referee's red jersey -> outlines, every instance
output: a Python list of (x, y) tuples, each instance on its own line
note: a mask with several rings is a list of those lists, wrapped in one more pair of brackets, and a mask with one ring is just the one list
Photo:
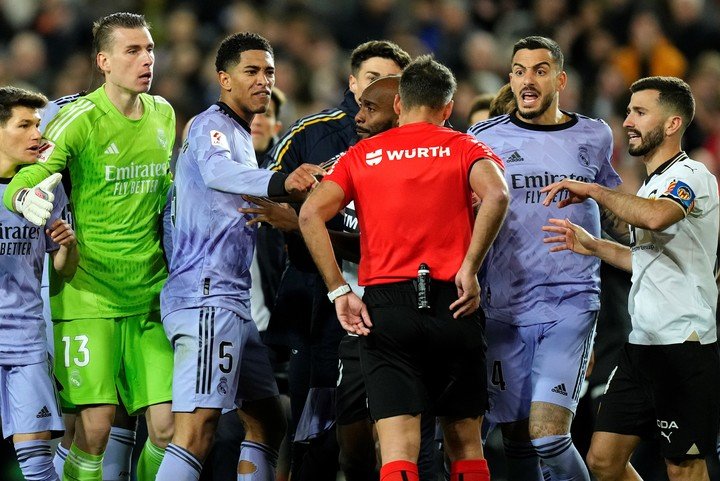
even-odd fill
[(503, 161), (486, 146), (469, 135), (429, 123), (421, 122), (397, 127), (362, 141), (349, 149), (323, 181), (335, 182), (345, 193), (345, 203), (354, 201), (360, 229), (361, 257), (359, 272), (359, 284), (364, 286), (396, 282), (416, 278), (419, 264), (423, 262), (430, 266), (432, 278), (444, 281), (453, 281), (469, 246), (474, 219), (469, 181), (470, 170), (474, 163), (482, 158), (488, 158), (504, 169)]

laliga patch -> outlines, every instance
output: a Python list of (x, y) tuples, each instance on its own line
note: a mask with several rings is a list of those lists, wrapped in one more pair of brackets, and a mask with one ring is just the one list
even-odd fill
[(210, 133), (211, 141), (211, 145), (229, 150), (229, 145), (226, 136), (222, 132), (215, 130), (211, 130)]
[(36, 158), (38, 162), (44, 163), (48, 160), (55, 148), (55, 144), (49, 140), (42, 138), (40, 142), (39, 148), (37, 153)]
[(673, 180), (668, 186), (665, 193), (660, 197), (667, 197), (676, 201), (682, 205), (686, 212), (691, 212), (694, 206), (696, 196), (690, 186), (679, 180)]

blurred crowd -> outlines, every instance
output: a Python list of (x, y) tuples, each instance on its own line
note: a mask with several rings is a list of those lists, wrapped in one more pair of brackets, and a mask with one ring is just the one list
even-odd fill
[(473, 98), (480, 93), (495, 93), (506, 81), (511, 45), (519, 38), (534, 33), (556, 39), (566, 54), (569, 84), (561, 99), (561, 108), (606, 120), (616, 134), (616, 167), (623, 177), (627, 191), (635, 193), (639, 177), (635, 163), (627, 159), (621, 125), (628, 99), (628, 86), (637, 78), (649, 75), (674, 75), (689, 81), (697, 100), (697, 117), (686, 137), (685, 149), (695, 158), (709, 165), (716, 176), (720, 169), (720, 0), (407, 0), (264, 0), (246, 1), (214, 0), (114, 0), (108, 3), (89, 0), (0, 0), (0, 82), (38, 90), (53, 98), (91, 88), (99, 80), (90, 60), (91, 20), (118, 10), (141, 12), (151, 21), (157, 48), (153, 92), (166, 97), (176, 109), (179, 126), (217, 98), (213, 53), (224, 36), (239, 31), (255, 31), (267, 37), (276, 49), (277, 85), (289, 98), (281, 119), (286, 126), (302, 116), (336, 104), (348, 82), (348, 52), (366, 39), (392, 39), (412, 55), (432, 53), (455, 73), (459, 84), (452, 123), (459, 130), (467, 129), (467, 113)]

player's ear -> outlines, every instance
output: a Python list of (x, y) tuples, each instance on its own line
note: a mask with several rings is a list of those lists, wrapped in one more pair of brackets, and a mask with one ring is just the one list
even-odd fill
[(96, 66), (101, 72), (106, 73), (110, 71), (109, 60), (107, 56), (106, 56), (104, 52), (98, 52), (96, 56)]
[(665, 123), (665, 135), (669, 136), (673, 135), (679, 132), (682, 134), (682, 130), (683, 124), (682, 117), (678, 116), (679, 115), (669, 116)]
[(357, 80), (354, 76), (354, 75), (350, 74), (349, 77), (348, 82), (348, 86), (350, 90), (356, 97), (358, 96), (357, 89)]
[(276, 121), (275, 125), (273, 129), (273, 135), (275, 136), (279, 134), (282, 129), (283, 125), (281, 121)]
[(450, 100), (446, 105), (443, 110), (443, 120), (446, 121), (448, 120), (452, 112), (454, 105), (454, 100)]
[(401, 103), (399, 94), (396, 94), (394, 98), (393, 105), (393, 109), (395, 113), (399, 116), (401, 112)]
[(227, 72), (223, 71), (218, 71), (220, 72), (217, 72), (218, 77), (218, 81), (220, 85), (221, 89), (228, 91), (228, 92), (231, 91), (231, 80), (230, 76)]
[(558, 76), (558, 84), (557, 88), (558, 92), (563, 91), (567, 84), (567, 75), (565, 71), (562, 71)]

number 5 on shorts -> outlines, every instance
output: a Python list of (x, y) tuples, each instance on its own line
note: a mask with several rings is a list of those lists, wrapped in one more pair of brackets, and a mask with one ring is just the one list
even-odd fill
[(74, 365), (81, 367), (88, 365), (90, 358), (90, 353), (87, 347), (88, 339), (87, 335), (78, 335), (73, 338), (69, 336), (62, 337), (62, 341), (64, 345), (64, 366), (67, 368), (71, 366), (71, 344), (77, 347), (72, 358)]

